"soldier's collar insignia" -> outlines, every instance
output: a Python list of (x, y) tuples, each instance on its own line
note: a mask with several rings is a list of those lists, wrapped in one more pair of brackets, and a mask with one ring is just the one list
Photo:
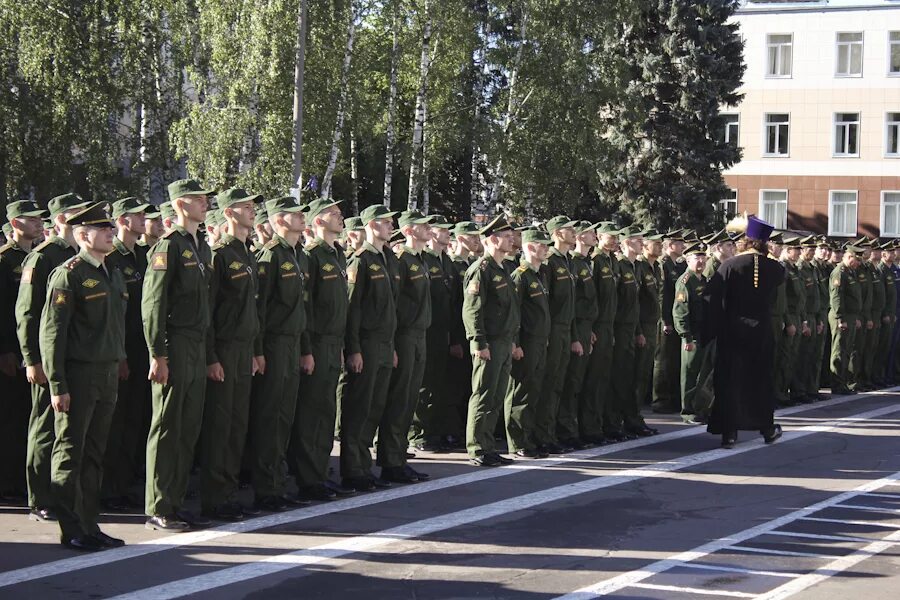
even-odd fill
[(193, 257), (193, 252), (190, 250), (185, 250), (182, 254), (183, 257), (187, 259), (189, 259)]
[(330, 272), (334, 270), (335, 267), (330, 263), (326, 263), (322, 266), (322, 270), (326, 272)]
[(89, 278), (82, 282), (83, 286), (89, 289), (91, 289), (95, 287), (100, 283), (98, 280), (92, 279)]

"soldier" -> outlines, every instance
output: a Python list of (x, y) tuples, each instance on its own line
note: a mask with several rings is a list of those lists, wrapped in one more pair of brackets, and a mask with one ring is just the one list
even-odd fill
[(16, 321), (15, 306), (26, 256), (42, 238), (42, 217), (46, 214), (34, 201), (24, 200), (7, 204), (6, 211), (10, 231), (7, 242), (0, 248), (0, 386), (4, 391), (0, 404), (0, 413), (4, 414), (0, 427), (0, 453), (4, 457), (0, 469), (0, 496), (24, 497), (26, 489), (23, 466), (26, 462), (27, 434), (31, 407), (30, 390), (24, 371), (21, 352), (16, 339)]
[(893, 242), (885, 242), (881, 247), (881, 261), (877, 266), (885, 288), (885, 301), (881, 316), (881, 328), (877, 350), (877, 358), (875, 363), (874, 378), (879, 385), (885, 386), (890, 385), (891, 375), (888, 365), (888, 360), (893, 332), (896, 322), (896, 312), (897, 294), (895, 277), (893, 269), (894, 252), (892, 248)]
[(871, 284), (872, 292), (871, 296), (870, 319), (873, 325), (871, 329), (867, 331), (864, 352), (864, 364), (865, 382), (870, 389), (877, 389), (875, 372), (876, 356), (881, 335), (882, 321), (886, 300), (885, 281), (878, 266), (881, 260), (881, 249), (877, 239), (870, 242), (871, 248), (870, 255), (865, 265)]
[[(176, 223), (176, 214), (171, 201), (167, 201), (160, 204), (159, 209), (163, 234), (167, 233), (173, 230)], [(205, 221), (205, 214), (204, 219)]]
[(255, 212), (254, 223), (255, 244), (259, 248), (263, 247), (273, 238), (273, 229), (270, 223), (268, 213), (261, 207)]
[(775, 382), (776, 404), (780, 406), (788, 406), (798, 403), (797, 391), (790, 388), (791, 380), (797, 361), (797, 351), (800, 335), (809, 335), (809, 328), (805, 316), (805, 290), (796, 263), (800, 256), (799, 238), (785, 239), (781, 249), (780, 262), (785, 270), (785, 297), (784, 328), (781, 335), (777, 340)]
[(205, 240), (210, 247), (217, 245), (223, 234), (225, 229), (225, 220), (219, 207), (214, 210), (208, 211), (204, 223)]
[(249, 413), (249, 466), (258, 509), (277, 512), (287, 508), (282, 462), (287, 450), (296, 410), (301, 370), (308, 375), (313, 367), (306, 329), (307, 317), (304, 299), (308, 268), (306, 257), (297, 247), (305, 224), (305, 210), (289, 195), (267, 201), (264, 206), (274, 233), (272, 239), (261, 249), (257, 264), (258, 290), (256, 305), (260, 331), (254, 342), (254, 356), (263, 358), (264, 366), (253, 380)]
[(145, 525), (149, 530), (182, 531), (192, 526), (200, 527), (210, 524), (209, 519), (186, 510), (183, 506), (194, 456), (194, 451), (201, 428), (206, 386), (206, 333), (209, 322), (208, 284), (211, 255), (209, 248), (198, 236), (198, 229), (204, 221), (209, 204), (206, 191), (197, 180), (183, 179), (168, 185), (169, 208), (175, 215), (171, 228), (150, 250), (144, 283), (141, 309), (145, 335), (150, 357), (149, 377), (152, 383), (152, 418), (147, 442), (145, 511), (148, 517)]
[(517, 344), (521, 351), (519, 358), (512, 361), (511, 372), (511, 383), (507, 392), (504, 408), (506, 430), (509, 451), (518, 457), (533, 458), (550, 456), (546, 451), (540, 448), (535, 436), (534, 408), (541, 395), (551, 323), (547, 290), (540, 274), (540, 267), (546, 257), (551, 240), (543, 232), (536, 230), (527, 230), (522, 233), (523, 253), (521, 264), (513, 273), (512, 278), (515, 285), (521, 317), (521, 322)]
[(730, 234), (724, 229), (723, 229), (703, 239), (708, 248), (708, 258), (703, 273), (704, 277), (709, 280), (723, 262), (735, 255), (735, 244)]
[(661, 254), (661, 236), (653, 230), (647, 230), (642, 233), (643, 241), (643, 250), (635, 262), (635, 275), (639, 288), (640, 317), (639, 330), (645, 341), (644, 345), (636, 348), (635, 357), (635, 402), (638, 407), (651, 404), (651, 398), (657, 341), (660, 336), (660, 317), (663, 277), (659, 261)]
[[(810, 371), (819, 365), (813, 356), (817, 341), (824, 328), (817, 320), (820, 311), (819, 302), (819, 284), (816, 271), (812, 263), (817, 243), (815, 236), (808, 236), (797, 240), (795, 244), (800, 248), (795, 268), (799, 281), (803, 298), (804, 313), (801, 322), (801, 334), (798, 338), (794, 369), (789, 375), (791, 394), (791, 402), (797, 404), (815, 401), (817, 390), (812, 389), (810, 383)], [(802, 321), (806, 321), (806, 327), (802, 327)]]
[(144, 219), (144, 232), (137, 244), (146, 249), (148, 249), (154, 245), (164, 233), (161, 216), (161, 214), (157, 209), (149, 208), (143, 213)]
[(349, 217), (345, 222), (345, 227), (344, 232), (346, 237), (345, 254), (347, 261), (362, 246), (366, 239), (365, 230), (362, 221), (360, 217)]
[(846, 395), (851, 393), (848, 384), (851, 376), (849, 371), (856, 345), (855, 338), (862, 328), (861, 313), (863, 309), (861, 286), (856, 271), (859, 265), (859, 256), (862, 252), (861, 248), (850, 245), (845, 248), (841, 263), (835, 267), (830, 276), (830, 301), (829, 322), (832, 336), (831, 353), (831, 395)]
[(102, 495), (104, 506), (111, 510), (125, 510), (134, 504), (127, 495), (143, 460), (139, 458), (145, 451), (148, 422), (145, 420), (150, 402), (149, 359), (143, 333), (141, 306), (143, 278), (147, 268), (147, 248), (139, 246), (137, 242), (145, 232), (145, 213), (151, 207), (132, 196), (113, 202), (112, 214), (117, 230), (112, 249), (104, 261), (108, 268), (118, 270), (122, 275), (128, 294), (125, 316), (125, 359), (119, 366), (119, 378), (117, 399), (106, 446)]
[(813, 350), (814, 356), (814, 366), (810, 370), (810, 381), (807, 388), (812, 390), (815, 400), (821, 400), (825, 398), (820, 392), (823, 375), (827, 383), (829, 377), (830, 369), (829, 365), (831, 332), (829, 327), (828, 316), (830, 305), (829, 283), (832, 267), (829, 263), (830, 249), (827, 239), (823, 236), (818, 236), (814, 258), (812, 263), (816, 271), (818, 283), (819, 301), (818, 299), (819, 311), (817, 318), (817, 324), (821, 324), (821, 332), (816, 337), (816, 343)]
[(866, 356), (869, 336), (874, 327), (872, 319), (873, 284), (867, 265), (871, 254), (871, 246), (868, 239), (864, 238), (857, 241), (856, 246), (862, 249), (855, 271), (861, 293), (862, 305), (860, 312), (860, 319), (862, 323), (862, 328), (856, 332), (854, 343), (854, 351), (851, 355), (849, 370), (851, 375), (850, 389), (855, 392), (864, 392), (870, 390), (866, 369)]
[(696, 235), (686, 230), (673, 232), (667, 235), (663, 242), (663, 256), (660, 261), (663, 275), (661, 309), (661, 320), (659, 340), (654, 364), (653, 383), (653, 396), (652, 407), (655, 412), (668, 413), (676, 413), (680, 411), (679, 384), (681, 345), (680, 339), (675, 332), (672, 317), (675, 283), (687, 268), (682, 256), (688, 234)]
[(123, 541), (104, 534), (98, 525), (103, 456), (115, 406), (119, 363), (124, 357), (124, 316), (128, 295), (120, 270), (105, 265), (105, 257), (113, 248), (114, 228), (107, 203), (95, 203), (66, 219), (80, 248), (79, 253), (54, 270), (47, 285), (47, 296), (40, 324), (40, 346), (49, 384), (54, 418), (55, 439), (52, 452), (51, 483), (64, 546), (82, 551), (93, 551), (125, 545)]
[(513, 227), (512, 232), (512, 241), (510, 250), (504, 258), (503, 263), (503, 267), (511, 277), (513, 272), (519, 265), (522, 247), (522, 231), (527, 228), (521, 228)]
[(682, 343), (680, 362), (681, 368), (681, 377), (682, 419), (689, 424), (707, 423), (711, 403), (704, 401), (705, 396), (699, 390), (702, 383), (700, 376), (708, 346), (705, 334), (706, 318), (706, 300), (704, 296), (707, 280), (703, 273), (705, 269), (707, 245), (700, 241), (684, 249), (687, 268), (676, 284), (673, 312), (673, 323)]
[(503, 268), (503, 258), (512, 250), (512, 228), (501, 214), (479, 231), (485, 247), (485, 255), (477, 259), (467, 270), (464, 285), (463, 319), (473, 358), (472, 393), (468, 407), (466, 435), (466, 444), (470, 461), (477, 466), (491, 467), (511, 463), (512, 459), (501, 456), (495, 449), (494, 434), (497, 419), (504, 401), (510, 380), (511, 361), (514, 355), (520, 357), (521, 350), (515, 343), (519, 330), (520, 314), (513, 281)]
[(397, 319), (394, 259), (386, 245), (393, 231), (392, 219), (399, 213), (389, 211), (384, 205), (376, 204), (363, 210), (361, 214), (365, 237), (361, 247), (355, 251), (348, 265), (349, 301), (345, 342), (346, 354), (340, 433), (340, 465), (343, 487), (361, 492), (379, 488), (391, 487), (391, 483), (375, 476), (372, 472), (371, 446), (385, 407), (392, 373), (397, 364), (397, 356), (394, 347)]
[(381, 466), (381, 479), (397, 483), (413, 483), (428, 479), (429, 475), (416, 471), (407, 464), (408, 435), (423, 379), (426, 360), (426, 332), (431, 323), (432, 309), (429, 272), (423, 257), (425, 246), (431, 237), (430, 219), (417, 211), (405, 211), (398, 217), (398, 225), (406, 241), (396, 251), (398, 280), (397, 325), (394, 343), (398, 358), (397, 366), (391, 377), (388, 398), (378, 429), (377, 463)]
[(17, 335), (26, 370), (26, 377), (31, 386), (31, 412), (29, 418), (26, 463), (26, 477), (31, 520), (47, 522), (56, 520), (52, 511), (53, 499), (50, 487), (51, 454), (54, 440), (54, 416), (39, 344), (40, 318), (46, 299), (47, 281), (52, 270), (76, 254), (76, 244), (72, 230), (66, 220), (88, 205), (78, 195), (70, 193), (55, 197), (48, 204), (51, 220), (55, 226), (54, 234), (48, 239), (32, 249), (22, 264), (22, 272), (16, 306)]

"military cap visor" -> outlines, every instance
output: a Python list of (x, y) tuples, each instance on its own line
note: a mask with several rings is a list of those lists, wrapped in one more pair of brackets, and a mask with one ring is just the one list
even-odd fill
[(216, 201), (219, 208), (222, 209), (229, 207), (240, 202), (244, 202), (249, 201), (254, 203), (262, 197), (260, 194), (250, 194), (241, 188), (231, 188), (220, 193), (216, 197)]
[(432, 218), (427, 216), (416, 210), (409, 210), (401, 212), (398, 219), (398, 224), (401, 228), (410, 225), (425, 224), (429, 224)]
[(308, 214), (310, 218), (314, 218), (329, 208), (339, 206), (342, 201), (337, 201), (329, 199), (317, 199), (309, 203), (308, 208)]
[(456, 224), (453, 229), (453, 234), (458, 236), (459, 235), (474, 235), (478, 233), (478, 226), (474, 223), (470, 221), (464, 221)]
[(372, 221), (378, 219), (392, 219), (401, 213), (394, 211), (390, 211), (384, 204), (375, 204), (366, 208), (361, 212), (360, 217), (362, 224), (366, 225)]
[(705, 243), (701, 242), (697, 242), (691, 244), (684, 249), (683, 253), (685, 256), (696, 255), (706, 255), (708, 247)]
[(559, 229), (566, 228), (576, 228), (579, 222), (580, 221), (569, 220), (568, 217), (560, 215), (552, 218), (546, 222), (546, 230), (551, 233)]
[(619, 236), (624, 239), (642, 237), (642, 231), (640, 227), (634, 226), (630, 226), (624, 228), (619, 231)]
[(600, 234), (618, 235), (620, 233), (620, 229), (612, 222), (605, 221), (597, 224), (596, 229), (597, 233)]
[(498, 215), (479, 230), (478, 234), (483, 237), (489, 236), (506, 231), (513, 231), (511, 226), (503, 215)]
[(21, 217), (36, 217), (41, 218), (48, 214), (38, 206), (35, 202), (28, 200), (24, 200), (11, 203), (7, 206), (7, 219), (10, 220)]
[(575, 229), (578, 234), (584, 233), (590, 231), (596, 230), (597, 225), (585, 220), (576, 221)]
[(97, 202), (91, 204), (86, 208), (70, 216), (66, 220), (66, 224), (74, 226), (112, 227), (113, 223), (111, 217), (109, 204), (105, 202)]
[(79, 195), (72, 193), (68, 193), (52, 198), (48, 203), (48, 207), (51, 219), (53, 219), (58, 215), (71, 210), (86, 208), (90, 203), (82, 199)]
[(431, 215), (429, 218), (429, 225), (433, 227), (445, 229), (452, 229), (454, 226), (454, 224), (448, 222), (446, 218), (442, 215)]
[(544, 245), (548, 245), (552, 244), (552, 241), (546, 233), (536, 229), (534, 229), (522, 232), (522, 244), (534, 243)]
[(144, 211), (144, 216), (145, 220), (148, 219), (157, 219), (161, 217), (161, 213), (157, 210), (150, 210), (145, 212)]
[(257, 212), (257, 218), (261, 215), (264, 219), (280, 213), (290, 213), (303, 212), (309, 208), (305, 206), (301, 206), (293, 196), (281, 196), (265, 202), (265, 209)]
[(201, 186), (200, 182), (194, 179), (182, 179), (169, 184), (167, 189), (170, 200), (187, 196), (204, 196), (214, 194), (216, 190), (205, 189)]
[(115, 219), (125, 214), (133, 214), (145, 212), (152, 207), (150, 204), (144, 203), (135, 197), (127, 197), (116, 201), (112, 205), (112, 217)]

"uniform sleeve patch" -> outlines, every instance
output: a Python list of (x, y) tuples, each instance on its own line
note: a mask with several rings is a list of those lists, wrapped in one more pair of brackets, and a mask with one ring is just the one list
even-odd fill
[(841, 285), (841, 281), (840, 278), (835, 278), (832, 283), (833, 283), (833, 286), (838, 287)]
[(681, 302), (685, 302), (687, 299), (684, 293), (678, 293), (676, 297), (676, 301)]
[(355, 268), (349, 268), (347, 272), (348, 280), (349, 283), (354, 284), (356, 283), (357, 277), (357, 269)]
[(471, 295), (478, 295), (480, 291), (480, 281), (477, 279), (473, 279), (467, 288), (467, 292)]
[(22, 270), (21, 283), (30, 284), (32, 282), (34, 267), (27, 267)]
[(159, 271), (165, 271), (167, 268), (167, 253), (162, 252), (158, 252), (153, 255), (150, 262), (152, 270)]
[(52, 296), (52, 304), (55, 306), (66, 306), (69, 302), (69, 293), (67, 290), (59, 289), (54, 289)]

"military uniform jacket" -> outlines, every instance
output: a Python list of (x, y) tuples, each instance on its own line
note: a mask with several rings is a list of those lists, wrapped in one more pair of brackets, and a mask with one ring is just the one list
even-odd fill
[(869, 262), (866, 266), (871, 283), (871, 296), (870, 317), (876, 324), (880, 322), (885, 306), (885, 295), (884, 282), (881, 271), (879, 269), (877, 264)]
[(830, 298), (829, 281), (833, 266), (828, 261), (816, 260), (813, 263), (817, 273), (819, 296), (819, 316), (822, 320), (827, 319), (830, 306)]
[(347, 353), (361, 353), (361, 340), (373, 340), (383, 342), (389, 342), (393, 340), (397, 324), (396, 296), (394, 290), (395, 282), (388, 263), (390, 251), (380, 252), (366, 241), (361, 248), (354, 253), (348, 265), (349, 299), (345, 345)]
[(305, 250), (309, 263), (309, 274), (307, 300), (307, 327), (311, 337), (326, 337), (343, 341), (345, 336), (347, 313), (349, 301), (345, 258), (343, 252), (334, 246), (330, 246), (323, 240), (318, 238), (306, 246)]
[(568, 328), (574, 336), (575, 300), (575, 285), (570, 258), (555, 248), (551, 248), (547, 260), (541, 268), (541, 275), (546, 284), (549, 295), (551, 319), (553, 327)]
[(785, 321), (786, 326), (793, 325), (799, 327), (801, 322), (805, 319), (805, 303), (806, 295), (797, 266), (787, 261), (783, 261), (782, 264), (785, 269), (785, 296), (786, 300)]
[(617, 292), (618, 276), (617, 261), (613, 255), (603, 250), (597, 250), (593, 258), (593, 274), (596, 285), (598, 310), (597, 323), (611, 323), (616, 319), (618, 290)]
[(706, 276), (687, 270), (676, 283), (676, 292), (673, 310), (673, 324), (676, 332), (686, 342), (702, 341), (706, 317), (706, 309), (707, 305), (704, 296), (707, 281)]
[(280, 336), (301, 337), (301, 352), (308, 355), (311, 351), (306, 330), (307, 319), (306, 310), (306, 282), (308, 278), (308, 261), (306, 255), (292, 246), (278, 234), (274, 234), (273, 239), (264, 245), (257, 259), (257, 271), (258, 287), (256, 305), (260, 334), (255, 341), (254, 355), (259, 356), (264, 354), (263, 341), (265, 336)]
[(148, 255), (148, 266), (142, 291), (141, 310), (144, 326), (144, 333), (151, 357), (168, 357), (167, 342), (172, 335), (182, 335), (200, 343), (204, 341), (209, 323), (209, 292), (208, 287), (211, 258), (210, 249), (201, 238), (194, 239), (183, 227), (177, 225), (152, 247)]
[(451, 296), (452, 292), (450, 282), (451, 272), (446, 271), (443, 259), (444, 253), (436, 253), (428, 249), (422, 251), (421, 257), (427, 270), (430, 284), (431, 308), (431, 328), (445, 331), (449, 329), (451, 317)]
[[(125, 316), (125, 348), (130, 362), (139, 360), (143, 354), (142, 362), (146, 362), (146, 345), (143, 334), (143, 324), (141, 314), (141, 301), (144, 275), (147, 268), (147, 249), (136, 244), (132, 252), (117, 238), (113, 238), (114, 248), (106, 257), (105, 263), (109, 269), (117, 269), (121, 272), (128, 294), (128, 299)], [(129, 365), (133, 368), (137, 365)]]
[(708, 259), (703, 271), (703, 275), (707, 281), (717, 272), (722, 263), (714, 254), (711, 254)]
[(674, 303), (675, 291), (675, 285), (681, 275), (685, 272), (687, 267), (686, 262), (682, 259), (676, 260), (667, 255), (662, 257), (660, 261), (663, 275), (661, 309), (661, 317), (665, 326), (673, 326), (672, 311)]
[(572, 270), (575, 278), (575, 321), (587, 322), (592, 325), (597, 319), (599, 312), (596, 287), (593, 276), (592, 260), (573, 251), (571, 259)]
[(855, 272), (843, 264), (839, 264), (833, 270), (830, 277), (830, 313), (835, 319), (846, 321), (859, 318), (863, 307), (861, 285)]
[(878, 268), (884, 284), (885, 296), (885, 302), (881, 317), (893, 317), (895, 314), (895, 310), (897, 298), (897, 293), (895, 285), (895, 278), (893, 270), (884, 262), (880, 262)]
[(787, 302), (786, 295), (786, 283), (787, 274), (782, 263), (778, 259), (771, 255), (767, 257), (777, 262), (784, 272), (784, 279), (776, 286), (774, 295), (772, 295), (770, 312), (771, 318), (774, 325), (779, 325), (782, 330), (786, 325)]
[(255, 343), (260, 330), (257, 309), (257, 260), (244, 243), (226, 232), (212, 250), (212, 267), (209, 286), (210, 325), (207, 331), (207, 365), (219, 362), (215, 347), (222, 342)]
[(805, 314), (807, 318), (813, 317), (818, 318), (820, 311), (820, 291), (817, 270), (811, 262), (800, 260), (797, 265), (797, 270), (804, 292), (805, 300), (804, 304), (805, 308)]
[(432, 316), (431, 286), (429, 273), (424, 258), (424, 250), (416, 254), (410, 247), (403, 245), (397, 251), (397, 260), (398, 274), (397, 333), (411, 333), (420, 334), (425, 332), (431, 324)]
[(22, 265), (28, 253), (19, 246), (15, 241), (11, 240), (0, 248), (0, 355), (11, 353), (20, 354), (16, 333), (16, 319), (15, 310), (17, 297), (23, 270)]
[(472, 264), (472, 260), (453, 255), (450, 259), (450, 268), (452, 271), (452, 276), (450, 281), (451, 287), (451, 323), (449, 331), (449, 341), (450, 345), (463, 345), (466, 341), (466, 335), (462, 317), (462, 312), (464, 297), (464, 290), (463, 286), (467, 269)]
[(483, 256), (475, 261), (467, 270), (464, 282), (463, 320), (472, 352), (489, 348), (489, 341), (500, 338), (513, 341), (517, 339), (520, 323), (520, 313), (515, 284), (504, 268), (489, 256)]
[(551, 320), (547, 290), (539, 272), (523, 260), (522, 264), (513, 272), (512, 278), (515, 285), (521, 316), (519, 334), (519, 338), (526, 336), (545, 340), (549, 339)]
[(621, 325), (634, 325), (637, 333), (636, 327), (639, 321), (640, 314), (639, 293), (639, 286), (636, 276), (634, 263), (624, 257), (618, 261), (617, 270), (619, 274), (619, 280), (617, 290), (617, 305), (616, 322)]
[(503, 260), (502, 265), (505, 271), (511, 276), (514, 271), (519, 267), (520, 256), (517, 252), (517, 254), (505, 256)]
[(22, 271), (15, 311), (17, 323), (17, 333), (20, 347), (26, 366), (41, 364), (41, 354), (39, 346), (39, 337), (41, 314), (45, 303), (48, 281), (51, 271), (76, 254), (75, 250), (62, 238), (55, 235), (32, 249), (22, 264)]
[(655, 263), (651, 263), (643, 256), (639, 256), (634, 264), (635, 276), (639, 286), (640, 322), (655, 325), (660, 321), (660, 305), (662, 297), (661, 284), (662, 275), (659, 266)]
[(864, 324), (866, 320), (871, 320), (872, 292), (872, 282), (868, 270), (865, 263), (861, 263), (855, 271), (856, 276), (860, 286), (862, 301), (862, 305), (859, 313)]
[(48, 283), (47, 296), (40, 324), (40, 346), (51, 393), (56, 396), (68, 393), (67, 369), (72, 368), (71, 361), (96, 363), (117, 362), (125, 358), (124, 346), (125, 336), (125, 313), (128, 295), (121, 272), (117, 269), (105, 268), (86, 252), (83, 251), (54, 270)]

